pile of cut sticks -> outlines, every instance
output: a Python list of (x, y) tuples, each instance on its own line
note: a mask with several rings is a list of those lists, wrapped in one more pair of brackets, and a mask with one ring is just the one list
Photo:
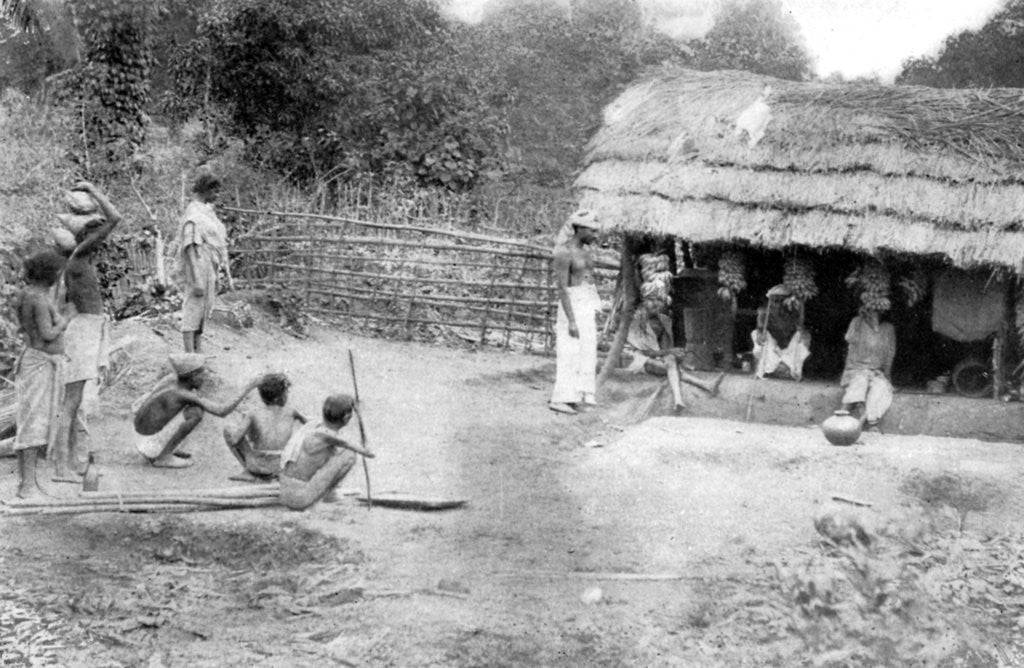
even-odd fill
[(278, 483), (212, 489), (144, 491), (120, 492), (115, 491), (81, 492), (77, 497), (61, 498), (14, 499), (4, 502), (0, 514), (7, 516), (24, 515), (59, 515), (104, 512), (149, 513), (172, 513), (262, 507), (278, 505), (280, 489)]

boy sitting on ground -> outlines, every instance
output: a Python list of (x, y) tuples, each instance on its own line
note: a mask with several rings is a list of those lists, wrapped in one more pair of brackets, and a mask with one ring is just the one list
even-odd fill
[(32, 256), (25, 261), (26, 286), (17, 297), (16, 310), (20, 326), (25, 335), (27, 346), (15, 364), (16, 420), (17, 428), (14, 445), (17, 456), (20, 482), (17, 493), (18, 498), (30, 498), (42, 493), (36, 477), (37, 460), (55, 447), (59, 430), (59, 414), (64, 388), (64, 334), (75, 307), (70, 303), (59, 313), (51, 294), (51, 288), (57, 282), (64, 265), (64, 260), (54, 252), (46, 251)]
[(229, 449), (243, 468), (242, 472), (230, 477), (231, 480), (250, 482), (277, 477), (281, 464), (281, 453), (293, 434), (297, 425), (306, 423), (306, 418), (296, 410), (287, 405), (289, 382), (284, 374), (269, 374), (263, 378), (257, 388), (263, 405), (260, 409), (244, 414), (240, 424), (225, 427), (223, 434)]
[(171, 354), (169, 359), (174, 372), (161, 379), (153, 390), (138, 402), (134, 418), (135, 432), (144, 438), (137, 445), (137, 449), (153, 466), (165, 468), (183, 468), (191, 465), (187, 454), (175, 452), (183, 441), (200, 423), (206, 412), (223, 418), (234, 410), (251, 390), (258, 386), (263, 377), (258, 377), (249, 382), (235, 399), (221, 404), (214, 403), (200, 396), (196, 391), (202, 387), (206, 371), (204, 356), (196, 353)]
[(351, 419), (355, 406), (353, 398), (345, 393), (329, 396), (324, 402), (322, 411), (323, 421), (317, 425), (306, 425), (296, 432), (281, 455), (282, 470), (280, 474), (280, 497), (282, 504), (294, 510), (304, 510), (334, 490), (342, 481), (356, 461), (356, 453), (372, 458), (376, 456), (371, 452), (348, 443), (339, 437), (338, 433)]

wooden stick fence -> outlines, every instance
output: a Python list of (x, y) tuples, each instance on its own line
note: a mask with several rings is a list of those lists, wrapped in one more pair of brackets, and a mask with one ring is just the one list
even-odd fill
[[(552, 323), (558, 295), (553, 281), (550, 249), (528, 241), (449, 228), (439, 229), (399, 222), (373, 221), (316, 213), (227, 208), (230, 213), (245, 219), (240, 228), (253, 231), (233, 238), (234, 274), (238, 285), (254, 288), (283, 288), (306, 294), (306, 310), (331, 320), (374, 324), (385, 333), (406, 338), (435, 335), (437, 328), (458, 330), (455, 335), (496, 346), (549, 352), (553, 347)], [(617, 265), (598, 266), (599, 289), (609, 292)]]

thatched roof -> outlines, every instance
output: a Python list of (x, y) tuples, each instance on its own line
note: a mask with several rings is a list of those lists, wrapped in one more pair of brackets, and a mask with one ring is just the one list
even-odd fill
[[(605, 110), (605, 124), (591, 142), (583, 171), (577, 182), (583, 205), (598, 210), (604, 223), (614, 229), (672, 234), (697, 242), (739, 240), (774, 249), (793, 244), (821, 247), (840, 247), (868, 253), (881, 249), (914, 254), (941, 255), (960, 268), (993, 265), (1021, 270), (1024, 259), (1024, 90), (944, 90), (919, 87), (788, 82), (747, 73), (676, 70), (656, 75), (631, 87)], [(736, 118), (761, 95), (766, 83), (772, 88), (766, 99), (772, 113), (763, 138), (751, 149), (746, 135), (736, 136)]]

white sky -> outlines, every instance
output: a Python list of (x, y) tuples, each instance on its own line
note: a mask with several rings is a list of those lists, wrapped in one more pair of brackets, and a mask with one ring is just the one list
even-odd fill
[[(1001, 5), (1004, 0), (780, 0), (799, 24), (818, 74), (824, 76), (837, 71), (848, 77), (879, 75), (888, 82), (897, 74), (904, 59), (909, 57), (935, 54), (946, 36), (961, 30), (979, 28)], [(699, 36), (710, 27), (716, 0), (639, 0), (656, 24), (669, 33), (686, 38)], [(450, 9), (456, 15), (468, 21), (478, 20), (485, 0), (449, 0)], [(563, 5), (565, 0), (549, 0)]]

